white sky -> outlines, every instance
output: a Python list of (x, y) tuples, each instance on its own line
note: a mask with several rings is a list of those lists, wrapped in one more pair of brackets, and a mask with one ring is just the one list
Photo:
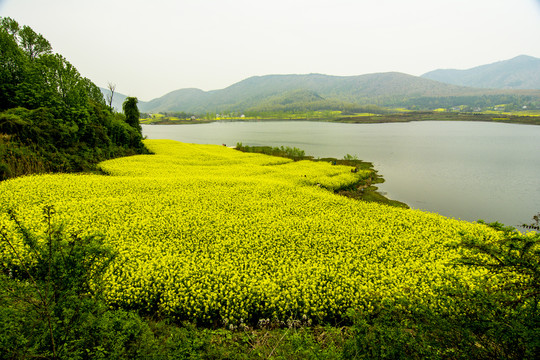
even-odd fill
[(28, 25), (50, 41), (54, 51), (63, 55), (86, 77), (103, 88), (110, 82), (117, 84), (116, 91), (147, 101), (177, 89), (191, 87), (207, 90), (221, 89), (253, 75), (321, 73), (332, 75), (357, 75), (377, 72), (396, 71), (417, 75), (439, 68), (463, 69), (507, 59), (523, 54), (540, 57), (540, 0), (189, 0), (0, 0), (0, 16), (14, 18), (21, 25)]

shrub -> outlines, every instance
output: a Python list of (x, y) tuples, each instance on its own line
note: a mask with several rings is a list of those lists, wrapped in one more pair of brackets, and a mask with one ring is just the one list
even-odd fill
[(538, 306), (540, 298), (540, 233), (521, 234), (512, 228), (494, 222), (488, 226), (499, 231), (500, 237), (463, 235), (461, 241), (453, 246), (461, 249), (462, 253), (455, 265), (485, 269), (485, 276), (477, 286), (456, 286), (458, 281), (449, 277), (447, 283), (453, 285), (437, 287), (437, 304), (427, 304), (418, 299), (387, 299), (375, 298), (367, 309), (348, 313), (354, 324), (355, 335), (344, 347), (344, 357), (352, 359), (393, 359), (397, 358), (418, 359), (500, 359), (540, 359), (540, 312)]
[[(37, 358), (68, 359), (197, 359), (199, 352), (207, 346), (206, 342), (196, 338), (200, 334), (192, 327), (171, 325), (163, 321), (151, 321), (140, 316), (136, 312), (110, 308), (102, 298), (101, 285), (105, 272), (117, 255), (110, 248), (104, 245), (104, 237), (98, 234), (84, 236), (74, 233), (67, 233), (62, 225), (54, 223), (55, 209), (48, 205), (44, 209), (44, 228), (31, 230), (22, 225), (14, 211), (8, 212), (12, 227), (3, 226), (0, 233), (0, 246), (8, 249), (1, 258), (0, 285), (0, 358), (16, 359)], [(15, 244), (21, 240), (31, 256), (24, 256)]]

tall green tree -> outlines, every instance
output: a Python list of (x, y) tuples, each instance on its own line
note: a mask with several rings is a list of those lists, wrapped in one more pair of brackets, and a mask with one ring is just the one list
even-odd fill
[(18, 22), (11, 18), (7, 17), (0, 19), (0, 26), (2, 30), (9, 34), (16, 43), (16, 44), (22, 48), (31, 60), (32, 60), (43, 54), (48, 54), (52, 53), (52, 47), (48, 40), (41, 34), (36, 33), (33, 29), (26, 25), (21, 28), (18, 23)]
[(15, 97), (18, 86), (24, 79), (27, 65), (27, 57), (22, 49), (20, 48), (16, 39), (16, 35), (18, 32), (18, 23), (9, 18), (2, 18), (0, 22), (0, 110), (7, 109), (16, 106)]
[(19, 32), (20, 39), (22, 48), (25, 50), (29, 57), (33, 60), (38, 56), (44, 54), (48, 54), (52, 52), (52, 48), (48, 40), (45, 39), (42, 35), (35, 32), (34, 30), (27, 26), (23, 26), (23, 27)]
[(16, 37), (20, 29), (18, 22), (13, 19), (9, 17), (5, 17), (0, 19), (0, 27), (12, 36)]
[(137, 106), (138, 100), (136, 97), (127, 97), (123, 104), (123, 111), (126, 118), (126, 122), (132, 127), (137, 130), (141, 135), (142, 129), (139, 121), (140, 115), (139, 110)]

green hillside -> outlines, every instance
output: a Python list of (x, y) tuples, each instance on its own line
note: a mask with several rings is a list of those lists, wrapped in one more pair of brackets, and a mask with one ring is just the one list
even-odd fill
[(440, 69), (432, 71), (422, 75), (423, 78), (434, 80), (450, 84), (483, 88), (506, 89), (540, 89), (540, 59), (530, 56), (522, 55), (512, 59), (480, 66), (465, 70), (449, 69)]
[[(141, 110), (145, 112), (164, 112), (181, 111), (202, 114), (210, 111), (215, 113), (257, 111), (264, 109), (268, 111), (278, 111), (283, 108), (283, 102), (292, 96), (299, 108), (339, 110), (345, 108), (361, 107), (369, 104), (385, 107), (410, 107), (426, 109), (464, 105), (477, 105), (484, 106), (502, 103), (513, 103), (519, 98), (521, 102), (540, 104), (540, 91), (532, 90), (489, 90), (453, 85), (396, 72), (390, 72), (353, 76), (334, 76), (319, 74), (293, 75), (271, 75), (251, 77), (220, 90), (204, 91), (197, 89), (185, 89), (177, 90), (141, 105)], [(309, 92), (312, 97), (306, 96)]]

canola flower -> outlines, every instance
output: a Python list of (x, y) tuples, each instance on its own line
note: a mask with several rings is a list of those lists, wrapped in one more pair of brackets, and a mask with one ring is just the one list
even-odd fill
[[(99, 164), (108, 175), (57, 174), (21, 177), (0, 183), (0, 227), (13, 228), (6, 211), (12, 208), (29, 228), (39, 227), (43, 205), (54, 205), (59, 220), (65, 224), (66, 230), (87, 233), (101, 232), (120, 255), (106, 277), (105, 293), (110, 305), (154, 311), (177, 318), (202, 322), (231, 324), (266, 319), (308, 318), (317, 321), (338, 321), (349, 308), (368, 307), (370, 299), (405, 295), (429, 302), (436, 301), (434, 289), (438, 286), (454, 286), (450, 278), (473, 286), (480, 272), (448, 266), (459, 254), (445, 246), (459, 239), (461, 233), (498, 236), (493, 230), (481, 225), (446, 218), (436, 214), (358, 201), (335, 195), (331, 190), (350, 185), (368, 174), (351, 172), (351, 168), (322, 162), (294, 161), (265, 155), (239, 152), (222, 146), (186, 144), (167, 140), (146, 140), (145, 144), (154, 153), (110, 160)], [(5, 262), (14, 261), (7, 248), (0, 248)], [(24, 251), (23, 243), (17, 245)]]

